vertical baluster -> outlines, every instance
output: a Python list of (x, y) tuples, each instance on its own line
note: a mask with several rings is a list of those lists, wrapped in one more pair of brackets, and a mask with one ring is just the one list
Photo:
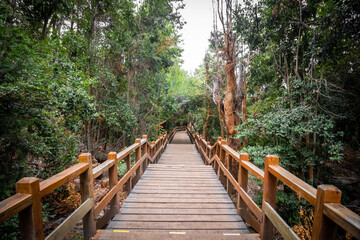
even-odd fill
[[(206, 155), (209, 160), (211, 160), (211, 153), (210, 148), (211, 146), (209, 141), (207, 141), (206, 148)], [(206, 166), (207, 165), (210, 163), (206, 162)]]
[[(117, 156), (116, 152), (110, 152), (108, 155), (108, 159), (116, 161), (115, 162), (115, 164), (111, 167), (109, 169), (109, 190), (113, 188), (118, 182), (117, 162), (116, 160)], [(118, 212), (120, 206), (119, 203), (119, 199), (118, 194), (115, 194), (115, 195), (111, 201), (110, 202), (110, 215), (113, 216)]]
[[(264, 184), (263, 187), (263, 202), (265, 201), (270, 204), (273, 208), (274, 209), (276, 209), (276, 202), (277, 182), (277, 178), (270, 173), (269, 170), (269, 166), (272, 165), (278, 165), (279, 163), (279, 159), (277, 156), (271, 155), (267, 155), (265, 158)], [(274, 228), (272, 223), (263, 211), (263, 221), (261, 225), (261, 239), (272, 240), (273, 238), (273, 234)]]
[[(86, 202), (85, 201), (90, 198), (93, 198), (94, 204), (95, 206), (94, 196), (94, 192), (92, 163), (91, 154), (89, 153), (84, 153), (80, 155), (79, 156), (79, 163), (88, 163), (89, 165), (88, 169), (80, 175), (80, 190), (81, 198), (82, 202)], [(84, 239), (89, 239), (95, 235), (96, 231), (96, 225), (94, 213), (94, 205), (93, 207), (83, 218), (83, 225)]]
[[(136, 139), (135, 142), (136, 143), (140, 144), (140, 145), (137, 149), (136, 147), (135, 154), (135, 161), (136, 163), (141, 160), (141, 144), (141, 139)], [(142, 164), (140, 164), (140, 165), (136, 170), (136, 176), (134, 180), (134, 184), (132, 185), (135, 185), (139, 179), (140, 179), (143, 172), (142, 168)]]
[(156, 159), (154, 159), (154, 157), (156, 153), (156, 149), (154, 144), (156, 143), (153, 141), (152, 140), (152, 144), (151, 142), (153, 148), (151, 150), (151, 158), (153, 159), (153, 163), (156, 163)]
[(328, 240), (335, 239), (336, 234), (337, 224), (335, 223), (323, 214), (324, 203), (326, 202), (339, 203), (341, 200), (341, 191), (334, 186), (330, 185), (319, 185), (317, 188), (316, 202), (315, 204), (314, 217), (312, 235), (312, 240)]
[(19, 213), (19, 220), (21, 235), (21, 239), (40, 239), (40, 240), (44, 239), (43, 224), (41, 204), (40, 189), (39, 179), (32, 177), (26, 177), (19, 180), (16, 184), (16, 193), (26, 193), (32, 195), (32, 205), (26, 208)]
[[(146, 139), (146, 141), (143, 145), (143, 157), (146, 154), (148, 154), (147, 139), (147, 135), (143, 135), (142, 138), (142, 139)], [(146, 157), (146, 159), (144, 161), (143, 166), (143, 170), (145, 171), (149, 163), (148, 157)]]
[[(246, 192), (247, 192), (248, 178), (248, 170), (244, 168), (241, 164), (241, 161), (249, 161), (249, 155), (245, 153), (241, 153), (240, 155), (239, 168), (238, 182), (242, 189)], [(238, 197), (237, 206), (238, 212), (241, 217), (246, 220), (247, 218), (247, 206), (243, 199), (241, 198), (239, 194), (238, 193)]]

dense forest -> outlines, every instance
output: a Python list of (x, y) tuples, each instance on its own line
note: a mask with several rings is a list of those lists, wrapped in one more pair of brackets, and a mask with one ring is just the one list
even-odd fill
[[(182, 0), (105, 0), (62, 0), (4, 0), (0, 5), (0, 201), (15, 193), (15, 183), (24, 176), (32, 176), (44, 179), (75, 163), (80, 152), (90, 152), (97, 161), (105, 161), (109, 151), (119, 151), (146, 133), (151, 140), (176, 126), (190, 124), (213, 144), (219, 135), (227, 139), (229, 145), (241, 152), (247, 152), (258, 166), (263, 167), (265, 154), (278, 154), (282, 166), (314, 186), (324, 183), (334, 184), (344, 191), (344, 202), (359, 214), (360, 156), (360, 2), (356, 0), (268, 0), (250, 1), (212, 0), (213, 12), (213, 30), (209, 35), (209, 45), (202, 64), (191, 74), (181, 68), (181, 29), (185, 23), (180, 11), (186, 6)], [(286, 189), (279, 194), (279, 212), (293, 226), (299, 223), (299, 208), (307, 205)], [(17, 218), (12, 218), (1, 225), (0, 232), (6, 232), (5, 238), (16, 238)], [(43, 219), (53, 218), (50, 208), (43, 211), (49, 215)]]

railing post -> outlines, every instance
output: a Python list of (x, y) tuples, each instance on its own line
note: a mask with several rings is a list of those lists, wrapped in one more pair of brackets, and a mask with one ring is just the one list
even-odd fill
[(330, 185), (319, 185), (317, 188), (316, 200), (314, 213), (314, 217), (312, 233), (312, 240), (330, 240), (335, 238), (336, 234), (337, 224), (330, 220), (327, 216), (323, 214), (324, 203), (339, 203), (341, 200), (341, 191), (334, 186)]
[[(126, 165), (127, 171), (125, 172), (129, 172), (129, 171), (131, 168), (131, 156), (129, 153), (125, 158)], [(129, 195), (132, 189), (132, 177), (130, 177), (127, 182), (127, 189)]]
[(150, 155), (153, 160), (153, 163), (156, 163), (156, 159), (154, 159), (154, 156), (156, 152), (155, 144), (154, 146), (155, 142), (153, 140), (151, 144), (153, 146), (152, 150), (150, 147)]
[(40, 189), (40, 184), (38, 178), (30, 177), (23, 178), (16, 183), (16, 193), (26, 193), (32, 195), (32, 205), (31, 205), (19, 213), (19, 221), (21, 233), (21, 239), (37, 239), (42, 240), (44, 239), (43, 224), (41, 204)]
[[(136, 163), (141, 160), (141, 139), (137, 139), (136, 138), (135, 143), (139, 143), (140, 145), (135, 151), (135, 161)], [(143, 173), (142, 166), (142, 164), (140, 164), (140, 165), (136, 170), (136, 179), (135, 184), (138, 181)]]
[[(211, 161), (211, 153), (210, 148), (211, 146), (209, 141), (207, 141), (206, 146), (206, 155)], [(207, 165), (210, 163), (206, 162), (206, 166)]]
[[(147, 135), (143, 135), (142, 138), (142, 139), (146, 139), (146, 141), (144, 145), (143, 146), (143, 153), (144, 151), (143, 155), (148, 154), (147, 141)], [(146, 159), (145, 159), (143, 164), (144, 168), (143, 166), (144, 172), (146, 168), (147, 168), (149, 161), (147, 156)]]
[[(278, 165), (279, 163), (279, 159), (277, 156), (273, 155), (267, 155), (265, 158), (264, 184), (263, 187), (263, 203), (265, 201), (270, 204), (273, 209), (276, 209), (276, 202), (277, 182), (277, 178), (270, 173), (269, 170), (269, 166), (272, 165)], [(260, 234), (262, 239), (268, 240), (272, 240), (273, 239), (273, 235), (274, 229), (272, 222), (270, 220), (263, 211), (262, 217), (263, 221), (261, 225), (261, 230)]]
[[(225, 154), (225, 164), (224, 164), (227, 170), (230, 172), (230, 163), (229, 165), (230, 159), (230, 155), (226, 152), (224, 150)], [(229, 195), (230, 195), (231, 191), (230, 183), (228, 178), (226, 178), (226, 190)]]
[[(113, 188), (118, 182), (117, 162), (116, 160), (117, 156), (116, 152), (110, 152), (108, 155), (108, 159), (110, 160), (114, 160), (115, 162), (115, 164), (111, 167), (109, 169), (109, 190)], [(120, 205), (119, 206), (119, 201), (118, 194), (115, 194), (115, 195), (111, 201), (110, 202), (110, 215), (113, 216), (118, 212)]]
[[(225, 167), (226, 167), (225, 164), (226, 153), (225, 152), (220, 145), (226, 145), (227, 143), (227, 141), (225, 140), (221, 140), (219, 147), (219, 157), (221, 164), (222, 162)], [(218, 170), (218, 177), (220, 181), (223, 185), (225, 187), (227, 186), (225, 180), (224, 175), (225, 174), (221, 172), (221, 168), (219, 165)]]
[[(219, 146), (220, 150), (220, 152), (219, 157), (221, 161), (225, 166), (225, 156), (226, 158), (225, 154), (225, 150), (222, 149), (221, 146)], [(221, 145), (227, 145), (227, 141), (225, 140), (221, 140)]]
[[(241, 165), (241, 161), (249, 161), (249, 155), (245, 153), (240, 153), (239, 169), (238, 182), (241, 188), (246, 192), (247, 192), (248, 178), (248, 170)], [(247, 206), (245, 202), (240, 196), (238, 193), (238, 197), (237, 206), (238, 214), (244, 219), (246, 220), (247, 218)]]
[(164, 150), (164, 145), (165, 139), (164, 135), (161, 135), (161, 147), (162, 149), (160, 154), (158, 155), (160, 156)]
[[(221, 148), (220, 144), (218, 144), (215, 150), (217, 156), (220, 158), (220, 154)], [(221, 142), (222, 140), (221, 136), (220, 138), (219, 136), (217, 142)]]
[[(82, 202), (86, 202), (85, 201), (90, 198), (93, 198), (94, 204), (95, 206), (94, 195), (93, 176), (92, 163), (91, 154), (89, 153), (83, 153), (79, 155), (78, 160), (79, 158), (79, 163), (88, 163), (88, 169), (80, 175), (80, 190), (81, 198)], [(89, 239), (95, 235), (96, 231), (96, 225), (94, 213), (94, 205), (93, 207), (83, 218), (83, 226), (84, 238), (85, 240)]]

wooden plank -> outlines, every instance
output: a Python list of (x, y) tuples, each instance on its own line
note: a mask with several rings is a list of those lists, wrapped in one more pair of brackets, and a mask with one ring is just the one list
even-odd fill
[(53, 231), (46, 237), (46, 240), (57, 239), (63, 239), (74, 226), (90, 211), (93, 206), (93, 200), (94, 199), (90, 198), (83, 203), (68, 217)]
[(170, 176), (174, 176), (174, 173), (176, 173), (178, 177), (185, 176), (214, 176), (214, 172), (212, 171), (205, 171), (207, 172), (201, 171), (193, 171), (189, 172), (169, 171), (170, 170), (164, 171), (158, 171), (150, 170), (146, 172), (146, 175), (155, 175)]
[(145, 145), (143, 144), (147, 143), (147, 139), (143, 139), (145, 138), (141, 139), (141, 145)]
[(269, 168), (269, 172), (279, 179), (281, 181), (288, 186), (297, 193), (304, 198), (313, 205), (315, 205), (316, 199), (316, 189), (299, 178), (289, 172), (280, 166), (278, 165), (270, 165)]
[[(189, 174), (191, 172), (206, 173), (210, 174), (214, 171), (213, 170), (211, 167), (207, 167), (199, 168), (199, 165), (186, 165), (189, 167), (178, 166), (180, 167), (171, 167), (171, 165), (159, 163), (160, 164), (154, 164), (149, 166), (149, 172), (160, 173), (182, 173), (186, 171), (187, 173), (189, 170)], [(165, 165), (163, 166), (160, 165)]]
[(156, 202), (160, 203), (161, 202), (167, 202), (192, 203), (200, 202), (207, 203), (231, 203), (231, 201), (228, 197), (228, 199), (210, 199), (196, 198), (191, 199), (177, 198), (156, 198), (152, 197), (146, 198), (132, 198), (128, 197), (126, 200), (126, 202)]
[(148, 214), (144, 215), (138, 214), (136, 215), (116, 215), (113, 219), (113, 221), (135, 221), (142, 222), (146, 221), (157, 222), (193, 222), (197, 221), (198, 222), (238, 222), (242, 221), (241, 217), (237, 215), (200, 215), (202, 214), (196, 215), (151, 215)]
[(219, 194), (199, 194), (195, 193), (187, 194), (167, 193), (157, 193), (147, 194), (137, 193), (133, 193), (126, 199), (135, 199), (150, 198), (148, 197), (155, 198), (185, 198), (198, 199), (203, 198), (207, 199), (208, 198), (216, 199), (227, 200), (228, 198), (228, 196), (227, 195), (223, 193)]
[(30, 177), (26, 177), (19, 180), (16, 184), (16, 192), (19, 193), (31, 194), (32, 198), (32, 204), (28, 207), (19, 213), (19, 224), (21, 235), (21, 239), (32, 239), (43, 240), (44, 238), (43, 223), (41, 203), (40, 188), (39, 178)]
[(233, 230), (229, 231), (217, 230), (191, 230), (176, 232), (165, 230), (145, 230), (137, 229), (136, 231), (132, 230), (123, 231), (114, 229), (112, 230), (98, 230), (98, 232), (94, 239), (118, 239), (125, 240), (142, 239), (151, 240), (168, 239), (177, 240), (181, 239), (212, 240), (259, 240), (259, 234), (250, 234), (246, 231), (242, 230)]
[(96, 228), (99, 229), (103, 228), (111, 219), (113, 217), (111, 211), (109, 210), (105, 212), (103, 216), (98, 219), (96, 223)]
[(243, 222), (205, 222), (207, 223), (201, 222), (130, 222), (116, 221), (112, 221), (107, 228), (118, 229), (151, 229), (174, 230), (196, 230), (201, 229), (214, 230), (219, 229), (228, 230), (232, 230), (247, 229)]
[[(146, 182), (148, 182), (156, 185), (157, 184), (168, 181), (166, 182), (173, 184), (206, 184), (210, 185), (214, 184), (218, 184), (218, 181), (214, 179), (210, 180), (192, 180), (194, 181), (188, 180), (171, 180), (162, 179), (164, 180), (154, 179), (155, 180), (149, 179), (151, 180), (147, 180)], [(144, 178), (143, 180), (142, 178), (141, 183), (141, 184), (145, 182)], [(140, 182), (139, 183), (140, 185)]]
[(162, 149), (163, 148), (159, 148), (155, 154), (153, 155), (152, 159), (156, 159), (160, 153)]
[(207, 215), (205, 214), (214, 215), (223, 215), (225, 214), (234, 215), (238, 214), (235, 208), (231, 209), (226, 208), (222, 209), (223, 208), (219, 209), (218, 208), (214, 209), (205, 209), (201, 208), (195, 209), (184, 209), (162, 208), (140, 208), (142, 209), (136, 208), (121, 208), (120, 211), (121, 214), (157, 214), (161, 215), (170, 214), (196, 214), (194, 215), (202, 214)]
[(117, 154), (117, 160), (120, 160), (124, 158), (128, 155), (133, 151), (142, 145), (139, 143), (135, 143), (133, 144), (127, 148)]
[(32, 204), (32, 199), (31, 194), (21, 193), (16, 193), (16, 194), (8, 198), (7, 198), (0, 202), (0, 223), (10, 218), (24, 209), (28, 207)]
[(240, 154), (235, 151), (235, 150), (230, 147), (231, 146), (221, 144), (221, 148), (222, 148), (229, 154), (237, 161), (239, 162), (240, 160)]
[(346, 231), (350, 233), (351, 235), (357, 239), (360, 239), (360, 216), (350, 210), (344, 206), (339, 203), (325, 203), (324, 210), (324, 214), (333, 221)]
[(99, 215), (100, 213), (111, 200), (123, 186), (127, 181), (133, 174), (135, 172), (142, 162), (143, 161), (137, 161), (135, 165), (123, 176), (117, 184), (117, 185), (112, 188), (99, 203), (95, 206), (95, 211), (94, 209), (95, 215), (95, 217)]
[(88, 169), (88, 163), (79, 163), (75, 165), (51, 177), (45, 180), (40, 182), (40, 196), (43, 197), (47, 195), (57, 188), (74, 179), (82, 173)]
[(262, 211), (250, 197), (240, 186), (238, 183), (231, 174), (226, 168), (223, 164), (218, 158), (217, 161), (217, 162), (220, 167), (224, 173), (224, 174), (230, 181), (236, 190), (254, 215), (260, 220), (262, 219)]
[(187, 169), (192, 170), (190, 169), (201, 170), (210, 170), (212, 169), (211, 166), (197, 165), (199, 166), (190, 166), (182, 164), (173, 165), (163, 164), (160, 163), (160, 164), (151, 165), (149, 168), (160, 169), (175, 169), (173, 170), (182, 169)]
[(296, 240), (300, 240), (300, 239), (295, 233), (286, 223), (280, 216), (271, 206), (270, 204), (265, 201), (263, 203), (263, 210), (267, 216), (276, 228), (281, 234), (282, 237), (284, 237), (284, 239), (287, 239), (292, 240), (290, 239)]
[[(80, 176), (80, 190), (81, 200), (83, 203), (87, 200), (89, 199), (93, 199), (93, 205), (94, 206), (95, 202), (94, 197), (94, 183), (92, 167), (92, 158), (90, 153), (83, 153), (79, 155), (78, 159), (80, 163), (88, 163), (89, 165), (88, 169), (83, 173)], [(96, 223), (94, 213), (94, 207), (93, 207), (84, 215), (82, 219), (84, 239), (89, 239), (95, 235), (96, 233)]]
[(234, 207), (233, 203), (194, 203), (190, 204), (184, 203), (133, 203), (125, 202), (122, 204), (122, 208), (140, 208), (138, 209), (145, 208), (151, 208), (155, 209), (158, 208), (162, 209), (166, 208), (175, 209), (233, 209)]
[(116, 160), (107, 160), (95, 168), (93, 170), (93, 175), (94, 179), (98, 177), (107, 170), (111, 167), (116, 163)]
[[(205, 180), (217, 178), (216, 177), (215, 173), (209, 174), (210, 173), (202, 174), (193, 173), (193, 177), (191, 174), (184, 174), (180, 175), (180, 174), (175, 176), (176, 172), (171, 175), (163, 175), (148, 173), (145, 175), (143, 175), (143, 178), (153, 179), (154, 178), (158, 178), (163, 179), (163, 178), (175, 180), (180, 179), (194, 179), (198, 180), (205, 179)], [(195, 175), (197, 176), (194, 176)]]
[[(270, 204), (275, 210), (276, 206), (276, 202), (277, 182), (277, 178), (269, 172), (269, 167), (272, 165), (279, 165), (279, 159), (277, 156), (273, 155), (266, 155), (265, 158), (264, 179), (263, 194), (263, 198), (262, 203), (266, 202)], [(273, 240), (274, 230), (274, 226), (270, 219), (264, 213), (262, 220), (260, 235), (262, 236), (262, 240)]]
[(241, 166), (242, 166), (250, 172), (257, 178), (263, 182), (264, 180), (264, 171), (262, 170), (252, 163), (248, 161), (241, 161)]
[(219, 146), (217, 145), (221, 142), (219, 141), (217, 141), (211, 148), (212, 151), (216, 146)]
[(141, 185), (139, 182), (135, 187), (135, 188), (140, 190), (141, 189), (185, 189), (183, 188), (192, 189), (208, 189), (219, 190), (223, 190), (223, 186), (219, 183), (215, 184), (205, 183), (175, 183), (166, 183), (162, 184), (161, 182), (153, 182), (149, 183), (145, 182), (141, 182)]
[(214, 194), (219, 195), (224, 195), (228, 194), (224, 191), (213, 191), (198, 189), (192, 189), (190, 190), (185, 187), (183, 189), (171, 190), (160, 190), (158, 189), (154, 190), (150, 190), (145, 188), (142, 190), (137, 189), (132, 191), (132, 194), (148, 194), (146, 195), (153, 194), (180, 194), (184, 196), (185, 197), (187, 197), (187, 195), (195, 194), (214, 195)]
[(156, 186), (142, 186), (144, 187), (139, 187), (134, 190), (139, 191), (141, 191), (146, 190), (154, 192), (159, 191), (172, 191), (170, 192), (177, 191), (186, 192), (187, 190), (192, 191), (202, 191), (204, 192), (209, 191), (213, 193), (226, 193), (224, 189), (220, 186), (213, 188), (215, 187), (206, 187), (188, 186), (190, 187), (182, 186), (164, 186), (160, 187)]

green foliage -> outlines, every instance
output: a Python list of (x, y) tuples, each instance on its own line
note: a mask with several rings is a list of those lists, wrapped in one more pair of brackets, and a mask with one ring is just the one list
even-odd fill
[[(343, 154), (342, 150), (343, 144), (339, 140), (342, 135), (342, 132), (335, 133), (333, 121), (323, 114), (311, 115), (314, 111), (311, 107), (305, 106), (300, 106), (290, 110), (283, 107), (281, 101), (276, 101), (276, 111), (271, 111), (264, 114), (255, 119), (249, 119), (247, 123), (243, 123), (237, 128), (240, 133), (236, 136), (243, 141), (248, 138), (249, 144), (240, 151), (244, 152), (248, 152), (256, 164), (263, 167), (265, 156), (269, 154), (277, 154), (281, 159), (280, 164), (287, 167), (299, 173), (310, 166), (320, 166), (323, 161), (332, 160), (340, 160)], [(312, 141), (310, 146), (313, 151), (309, 151), (309, 145), (305, 142), (306, 137), (316, 135), (316, 142)]]
[[(263, 167), (264, 157), (268, 154), (277, 154), (280, 158), (280, 163), (291, 171), (305, 179), (310, 167), (314, 167), (320, 177), (322, 171), (327, 171), (326, 165), (330, 161), (340, 161), (344, 154), (344, 140), (358, 148), (353, 139), (358, 138), (358, 128), (354, 128), (353, 120), (358, 118), (359, 114), (353, 104), (359, 104), (358, 91), (348, 85), (350, 82), (356, 86), (355, 80), (359, 73), (359, 53), (353, 48), (358, 48), (360, 43), (352, 29), (359, 25), (359, 21), (352, 17), (355, 11), (359, 10), (359, 5), (350, 1), (336, 2), (332, 1), (298, 2), (286, 1), (282, 2), (270, 1), (260, 1), (256, 3), (245, 1), (237, 9), (234, 13), (236, 19), (235, 28), (240, 39), (248, 45), (251, 57), (246, 90), (247, 98), (247, 123), (243, 123), (238, 126), (238, 137), (242, 142), (247, 141), (246, 147), (240, 151), (250, 153), (256, 164)], [(346, 19), (348, 22), (344, 25), (338, 24)], [(348, 67), (350, 62), (354, 62), (354, 68)], [(342, 17), (339, 11), (343, 11)], [(339, 31), (343, 34), (334, 33)]]
[[(127, 0), (112, 1), (30, 1), (0, 2), (0, 156), (2, 160), (0, 164), (0, 200), (14, 194), (16, 181), (25, 176), (32, 176), (44, 179), (61, 171), (76, 161), (77, 155), (81, 152), (87, 151), (95, 155), (100, 152), (118, 151), (133, 142), (136, 137), (146, 134), (155, 139), (162, 130), (157, 130), (153, 127), (173, 116), (187, 102), (189, 94), (178, 95), (175, 85), (180, 84), (180, 80), (171, 79), (170, 74), (178, 65), (178, 58), (180, 54), (178, 30), (182, 27), (183, 23), (178, 10), (184, 7), (182, 1), (158, 1), (148, 0), (137, 3)], [(12, 220), (5, 226), (15, 226), (16, 222)], [(119, 164), (119, 172), (124, 171), (124, 164)], [(1, 233), (7, 231), (2, 228)]]
[[(277, 211), (280, 215), (291, 227), (299, 223), (299, 212), (300, 208), (299, 206), (299, 202), (296, 195), (292, 192), (290, 192), (278, 191), (277, 194), (276, 199)], [(302, 201), (301, 204), (305, 204)]]

